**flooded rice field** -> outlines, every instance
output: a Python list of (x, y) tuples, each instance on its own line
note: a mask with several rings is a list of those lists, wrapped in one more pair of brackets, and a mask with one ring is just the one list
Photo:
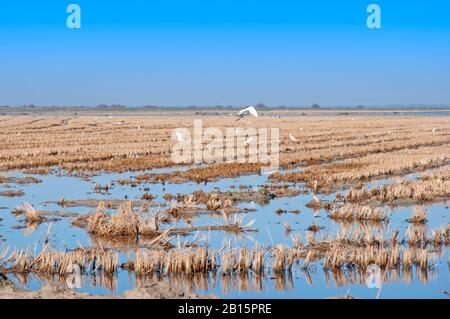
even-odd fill
[[(448, 242), (413, 244), (407, 240), (413, 227), (426, 237), (442, 226), (448, 230), (449, 202), (445, 201), (423, 205), (382, 206), (387, 218), (383, 220), (353, 220), (330, 218), (330, 204), (336, 198), (336, 192), (316, 196), (302, 183), (270, 183), (268, 175), (251, 174), (235, 178), (225, 178), (199, 184), (193, 182), (179, 183), (123, 183), (145, 173), (166, 173), (188, 169), (184, 167), (128, 173), (106, 173), (90, 176), (69, 176), (62, 171), (46, 175), (26, 174), (19, 171), (11, 171), (4, 175), (9, 182), (1, 184), (1, 190), (17, 196), (1, 196), (0, 230), (2, 246), (36, 256), (45, 248), (68, 253), (78, 249), (110, 250), (117, 254), (117, 272), (94, 274), (86, 270), (81, 273), (81, 287), (75, 287), (76, 291), (94, 294), (118, 295), (151, 281), (159, 281), (167, 285), (196, 293), (232, 298), (322, 298), (350, 296), (358, 298), (444, 298), (449, 280), (449, 251)], [(414, 260), (407, 266), (380, 267), (381, 285), (373, 287), (365, 266), (351, 260), (336, 268), (326, 266), (327, 249), (319, 246), (345, 239), (350, 244), (354, 237), (361, 242), (358, 253), (367, 254), (368, 247), (384, 248), (398, 230), (398, 238), (395, 247), (401, 251), (400, 260), (408, 252), (426, 250), (426, 266), (422, 267)], [(101, 201), (105, 204), (105, 213), (115, 215), (120, 205), (131, 202), (131, 209), (143, 217), (160, 216), (158, 230), (179, 229), (162, 240), (153, 241), (155, 237), (142, 235), (109, 237), (99, 236), (73, 222), (78, 217), (95, 213)], [(183, 250), (198, 253), (202, 247), (215, 256), (216, 267), (211, 267), (211, 259), (205, 270), (190, 273), (184, 268), (179, 271), (155, 268), (138, 274), (127, 266), (141, 250), (170, 252)], [(3, 273), (20, 288), (38, 290), (48, 282), (65, 282), (67, 276), (44, 275), (36, 271), (10, 272)], [(225, 208), (209, 207), (188, 195), (200, 193), (227, 194), (235, 198), (235, 205)], [(36, 222), (29, 221), (26, 215), (16, 212), (25, 203), (29, 203), (43, 219)], [(426, 210), (426, 221), (415, 224), (407, 221), (418, 208)], [(369, 188), (397, 182), (388, 178), (369, 183)], [(261, 268), (253, 269), (255, 250), (260, 253)], [(222, 225), (240, 223), (238, 228), (220, 229)], [(290, 192), (275, 194), (275, 187), (288, 188)], [(222, 265), (231, 257), (231, 263), (227, 268)], [(371, 240), (375, 243), (363, 245), (364, 239)], [(177, 209), (185, 212), (166, 214)], [(417, 177), (413, 175), (404, 177), (411, 180)], [(171, 258), (164, 255), (159, 262), (164, 263), (164, 258)]]
[(449, 285), (450, 203), (450, 121), (448, 116), (384, 116), (371, 115), (275, 117), (268, 113), (256, 118), (237, 120), (235, 116), (213, 115), (202, 117), (204, 130), (275, 129), (279, 131), (279, 169), (263, 175), (263, 164), (247, 161), (230, 163), (176, 164), (171, 156), (174, 129), (183, 128), (187, 136), (192, 130), (195, 116), (101, 116), (91, 115), (1, 116), (0, 181), (0, 287), (2, 296), (41, 298), (57, 289), (57, 296), (70, 298), (91, 297), (199, 298), (204, 297), (247, 298), (448, 298)]

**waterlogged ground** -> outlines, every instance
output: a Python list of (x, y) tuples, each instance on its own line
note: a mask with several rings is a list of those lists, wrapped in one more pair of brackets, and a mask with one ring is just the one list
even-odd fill
[[(163, 184), (143, 183), (136, 186), (117, 183), (122, 179), (130, 179), (139, 174), (151, 172), (167, 172), (186, 168), (185, 167), (119, 174), (103, 174), (86, 177), (67, 176), (63, 171), (47, 175), (36, 175), (13, 171), (6, 173), (7, 177), (36, 177), (41, 183), (22, 184), (8, 183), (0, 184), (0, 191), (23, 191), (25, 195), (18, 197), (0, 197), (0, 245), (7, 245), (12, 248), (39, 251), (48, 236), (50, 246), (63, 251), (81, 247), (107, 245), (90, 236), (85, 229), (72, 226), (70, 217), (52, 217), (35, 228), (26, 226), (22, 218), (11, 213), (15, 207), (27, 202), (40, 211), (48, 211), (72, 213), (87, 213), (95, 211), (94, 207), (61, 207), (56, 202), (60, 200), (113, 199), (140, 200), (145, 191), (156, 197), (149, 214), (166, 208), (172, 204), (162, 198), (164, 194), (189, 194), (195, 191), (210, 191), (237, 192), (241, 184), (257, 190), (269, 183), (267, 175), (250, 175), (237, 178), (227, 178), (205, 184), (185, 183), (180, 184), (168, 183)], [(190, 279), (178, 278), (149, 278), (145, 280), (162, 280), (169, 285), (175, 286), (179, 285), (198, 294), (209, 294), (230, 298), (329, 298), (348, 294), (357, 298), (449, 298), (445, 291), (450, 291), (449, 249), (445, 246), (433, 250), (434, 265), (425, 275), (413, 271), (410, 277), (399, 273), (397, 278), (387, 278), (380, 289), (368, 287), (364, 280), (352, 280), (351, 276), (342, 284), (332, 274), (323, 272), (321, 260), (307, 270), (294, 266), (291, 274), (279, 277), (268, 271), (264, 278), (255, 275), (223, 277), (219, 274), (200, 275)], [(239, 203), (237, 207), (251, 209), (244, 216), (244, 224), (253, 220), (256, 231), (237, 234), (221, 231), (203, 231), (173, 239), (171, 243), (196, 242), (218, 250), (227, 245), (234, 247), (255, 247), (260, 244), (265, 247), (281, 244), (291, 246), (296, 235), (300, 234), (305, 241), (308, 226), (314, 223), (325, 228), (316, 233), (317, 238), (334, 237), (345, 226), (329, 218), (325, 210), (305, 207), (314, 197), (302, 184), (291, 185), (302, 191), (295, 197), (275, 198), (265, 203), (251, 202)], [(137, 281), (133, 274), (121, 269), (109, 283), (83, 276), (82, 287), (76, 291), (107, 295), (120, 295), (142, 283)], [(388, 208), (390, 220), (377, 226), (388, 233), (396, 227), (403, 238), (409, 224), (405, 219), (410, 218), (413, 206)], [(446, 225), (449, 221), (449, 201), (428, 205), (428, 221), (424, 227), (431, 229)], [(25, 289), (38, 290), (44, 284), (38, 277), (31, 275), (26, 278), (7, 275), (15, 284)], [(224, 224), (220, 214), (201, 214), (191, 219), (190, 226), (215, 225)], [(133, 247), (119, 249), (121, 262), (125, 262)], [(101, 194), (94, 191), (96, 184), (111, 186), (106, 193)], [(367, 185), (372, 187), (395, 182), (395, 180), (376, 180)], [(180, 221), (175, 224), (163, 225), (162, 228), (173, 227), (188, 227), (187, 221)], [(334, 194), (317, 196), (322, 200), (331, 200), (335, 198)], [(293, 232), (286, 233), (284, 225), (287, 221)], [(277, 209), (289, 211), (281, 214), (276, 214)], [(357, 223), (346, 227), (359, 227)], [(415, 174), (406, 177), (415, 179)], [(296, 214), (289, 210), (300, 210)]]

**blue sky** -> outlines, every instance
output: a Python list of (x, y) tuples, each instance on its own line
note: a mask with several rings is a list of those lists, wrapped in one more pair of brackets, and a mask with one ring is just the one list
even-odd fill
[[(450, 2), (443, 0), (414, 1), (396, 0), (342, 1), (320, 0), (298, 1), (278, 0), (198, 0), (194, 1), (168, 0), (129, 1), (121, 0), (24, 1), (18, 0), (0, 4), (0, 104), (73, 105), (121, 104), (132, 105), (243, 105), (261, 102), (270, 105), (287, 105), (306, 106), (315, 103), (329, 105), (450, 104)], [(372, 2), (381, 6), (382, 30), (369, 30), (366, 25), (366, 8)], [(66, 8), (71, 2), (81, 6), (81, 30), (66, 28)]]

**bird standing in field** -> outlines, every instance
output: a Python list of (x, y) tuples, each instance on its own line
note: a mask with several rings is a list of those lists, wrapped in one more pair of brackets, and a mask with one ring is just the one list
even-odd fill
[(237, 121), (246, 116), (247, 116), (251, 115), (255, 117), (259, 117), (259, 116), (256, 110), (253, 106), (250, 106), (246, 108), (239, 111), (239, 119), (238, 117)]
[(176, 137), (177, 141), (183, 141), (183, 137), (182, 133), (179, 132), (175, 132)]
[(253, 139), (253, 137), (249, 137), (244, 143), (245, 144), (249, 144)]
[(313, 200), (316, 205), (320, 205), (320, 200), (314, 193)]

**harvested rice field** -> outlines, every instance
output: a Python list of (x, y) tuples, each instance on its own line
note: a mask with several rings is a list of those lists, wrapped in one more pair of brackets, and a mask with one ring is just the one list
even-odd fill
[[(450, 112), (396, 111), (263, 111), (258, 118), (249, 117), (237, 120), (236, 114), (224, 111), (197, 113), (187, 111), (156, 113), (56, 113), (3, 114), (0, 118), (0, 288), (7, 295), (35, 298), (52, 294), (61, 297), (98, 297), (197, 298), (214, 296), (222, 298), (448, 298), (450, 270)], [(268, 174), (258, 162), (229, 163), (218, 160), (208, 163), (175, 163), (171, 155), (176, 141), (173, 131), (183, 127), (193, 134), (194, 120), (202, 120), (203, 130), (217, 127), (220, 131), (254, 128), (279, 128), (279, 169)], [(207, 141), (203, 141), (197, 148), (207, 149)]]

